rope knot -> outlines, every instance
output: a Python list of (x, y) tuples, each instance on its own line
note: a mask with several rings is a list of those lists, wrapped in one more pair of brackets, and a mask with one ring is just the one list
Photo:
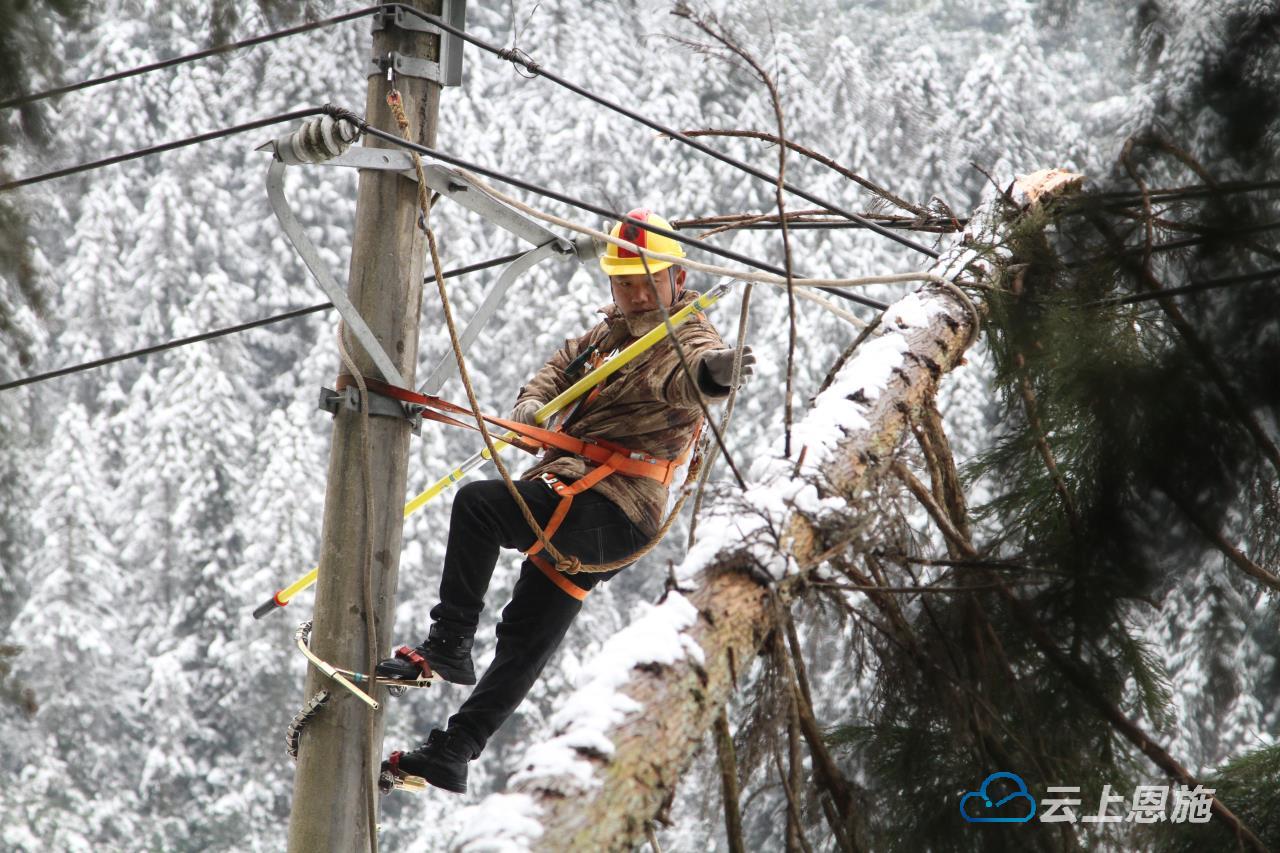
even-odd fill
[(576, 557), (571, 556), (559, 561), (556, 565), (556, 569), (564, 574), (573, 575), (582, 571), (582, 565), (580, 559)]
[[(407, 137), (407, 132), (409, 127), (409, 123), (403, 107), (403, 102), (401, 94), (398, 89), (393, 88), (388, 91), (386, 101), (392, 112), (401, 133)], [(415, 161), (417, 156), (415, 151)]]

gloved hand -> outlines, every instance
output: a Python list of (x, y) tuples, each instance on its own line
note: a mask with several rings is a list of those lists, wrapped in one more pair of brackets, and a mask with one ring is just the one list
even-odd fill
[(510, 419), (516, 421), (526, 424), (536, 426), (536, 413), (541, 409), (544, 404), (534, 399), (530, 399), (521, 402), (516, 405), (511, 414)]
[[(729, 387), (731, 383), (735, 353), (733, 347), (709, 352), (704, 355), (701, 364), (708, 377), (719, 386)], [(750, 346), (744, 346), (740, 376), (740, 384), (753, 374), (756, 359)]]

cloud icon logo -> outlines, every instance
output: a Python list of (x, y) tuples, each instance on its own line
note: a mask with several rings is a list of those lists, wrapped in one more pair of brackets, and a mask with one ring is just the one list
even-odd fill
[[(1018, 775), (1007, 772), (997, 772), (989, 775), (984, 781), (978, 791), (966, 792), (959, 805), (961, 815), (967, 821), (973, 823), (1024, 823), (1030, 821), (1036, 813), (1036, 801), (1028, 792), (1025, 782)], [(1016, 790), (993, 801), (988, 790), (993, 781), (1005, 780), (1015, 786)]]

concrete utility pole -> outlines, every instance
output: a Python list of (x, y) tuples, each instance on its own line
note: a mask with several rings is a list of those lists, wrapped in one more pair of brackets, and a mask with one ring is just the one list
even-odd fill
[[(401, 543), (410, 427), (405, 420), (388, 417), (369, 418), (372, 518), (366, 519), (360, 413), (342, 409), (335, 418), (311, 644), (318, 656), (339, 667), (365, 672), (371, 655), (366, 643), (364, 564), (372, 537), (373, 602), (378, 651), (389, 647)], [(419, 210), (416, 183), (394, 172), (361, 171), (349, 282), (349, 296), (411, 388), (415, 374), (423, 280), (424, 236), (417, 226)], [(376, 744), (382, 744), (382, 716), (311, 667), (307, 677), (305, 698), (325, 688), (331, 697), (326, 707), (308, 724), (301, 740), (290, 820), (288, 849), (291, 853), (348, 852), (369, 848), (366, 761), (369, 713), (377, 713)], [(395, 83), (402, 95), (413, 141), (434, 146), (441, 87), (437, 82), (397, 73)], [(389, 21), (373, 35), (373, 56), (440, 61), (439, 35), (398, 28)], [(386, 99), (389, 86), (385, 71), (368, 77), (366, 115), (372, 126), (400, 134)], [(348, 334), (348, 350), (364, 375), (380, 377), (372, 361)], [(424, 13), (440, 14), (442, 0), (408, 0)], [(366, 137), (366, 146), (389, 147), (387, 143)], [(371, 757), (375, 777), (382, 756)], [(384, 690), (373, 698), (385, 700)]]

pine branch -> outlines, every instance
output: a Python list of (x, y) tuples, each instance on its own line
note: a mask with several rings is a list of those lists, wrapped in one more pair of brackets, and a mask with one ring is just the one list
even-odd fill
[(1018, 384), (1018, 389), (1023, 403), (1029, 429), (1034, 437), (1037, 450), (1060, 498), (1073, 534), (1078, 538), (1082, 535), (1081, 524), (1079, 516), (1066, 483), (1058, 467), (1056, 460), (1048, 443), (1045, 431), (1039, 417), (1036, 395), (1025, 369), (1025, 359), (1021, 353), (1016, 353), (1015, 363), (1021, 374)]
[[(1105, 698), (1105, 693), (1076, 661), (1059, 650), (1044, 630), (1035, 614), (1004, 584), (999, 584), (1001, 597), (1009, 606), (1017, 621), (1042, 653), (1095, 708), (1103, 719), (1165, 772), (1185, 785), (1194, 786), (1200, 784), (1181, 764), (1149, 737), (1118, 708)], [(913, 494), (921, 502), (944, 535), (957, 544), (968, 559), (979, 559), (978, 552), (971, 543), (960, 538), (927, 489), (897, 462)], [(1266, 847), (1234, 814), (1228, 807), (1215, 797), (1212, 806), (1213, 812), (1227, 822), (1238, 837), (1243, 839), (1260, 853), (1265, 853)]]
[(783, 766), (781, 757), (775, 747), (773, 754), (776, 770), (784, 793), (787, 806), (788, 821), (787, 826), (788, 853), (794, 848), (793, 839), (798, 842), (800, 847), (807, 853), (812, 853), (812, 849), (805, 837), (802, 829), (803, 825), (793, 785), (789, 782)]
[(948, 544), (965, 557), (974, 558), (978, 556), (966, 537), (957, 529), (949, 515), (945, 512), (929, 489), (899, 460), (892, 462), (892, 469), (926, 510), (946, 540)]
[[(1249, 410), (1223, 370), (1219, 361), (1208, 345), (1199, 336), (1174, 301), (1163, 293), (1165, 286), (1146, 266), (1139, 266), (1135, 272), (1148, 291), (1157, 296), (1159, 305), (1192, 353), (1208, 373), (1237, 420), (1245, 427), (1260, 450), (1276, 471), (1280, 475), (1280, 449), (1271, 440), (1255, 416)], [(1095, 214), (1089, 220), (1118, 252), (1124, 245), (1111, 226)]]
[(809, 747), (817, 783), (829, 792), (838, 815), (826, 814), (828, 822), (842, 851), (856, 851), (853, 841), (855, 813), (852, 791), (853, 785), (844, 776), (834, 762), (815, 717), (803, 655), (794, 622), (786, 611), (779, 616), (787, 638), (787, 649), (778, 653), (785, 676), (788, 680), (800, 729)]
[[(1105, 698), (1105, 694), (1081, 666), (1060, 651), (1045, 632), (1035, 614), (1006, 588), (1002, 594), (1019, 623), (1030, 636), (1037, 647), (1114, 729), (1172, 778), (1189, 787), (1199, 786), (1200, 782), (1172, 756), (1148, 736), (1119, 709)], [(1226, 822), (1237, 839), (1245, 842), (1258, 853), (1267, 853), (1268, 848), (1216, 795), (1212, 801), (1212, 811)]]
[(1256, 563), (1234, 546), (1181, 495), (1174, 489), (1165, 487), (1164, 492), (1190, 522), (1233, 564), (1264, 586), (1275, 591), (1280, 591), (1280, 578)]

